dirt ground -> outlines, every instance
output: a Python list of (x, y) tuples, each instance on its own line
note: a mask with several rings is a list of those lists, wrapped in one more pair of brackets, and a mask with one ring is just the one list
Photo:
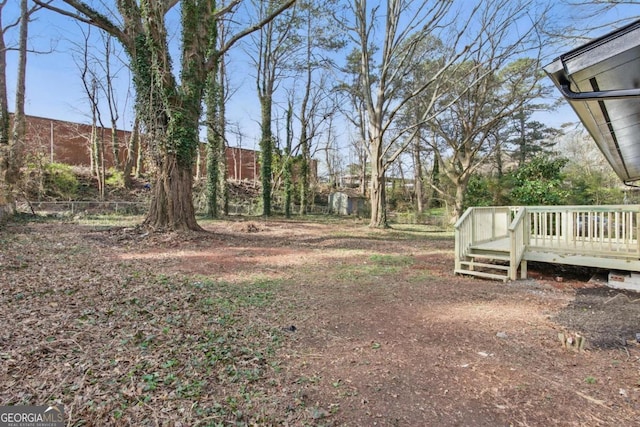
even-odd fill
[[(0, 234), (0, 405), (63, 403), (70, 426), (116, 425), (219, 426), (234, 425), (350, 426), (640, 426), (640, 346), (635, 339), (640, 329), (640, 294), (607, 288), (591, 278), (595, 271), (564, 269), (542, 264), (530, 266), (530, 279), (506, 283), (453, 276), (453, 235), (421, 226), (398, 226), (388, 230), (371, 230), (358, 221), (305, 222), (284, 220), (203, 222), (207, 233), (151, 235), (132, 227), (99, 227), (59, 221), (30, 222), (7, 225)], [(584, 351), (563, 347), (558, 334), (572, 340), (586, 338)]]

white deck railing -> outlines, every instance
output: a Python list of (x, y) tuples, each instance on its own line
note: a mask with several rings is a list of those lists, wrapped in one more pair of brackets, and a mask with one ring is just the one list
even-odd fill
[(640, 250), (638, 235), (640, 205), (618, 205), (616, 206), (569, 206), (547, 207), (526, 207), (530, 228), (530, 234), (528, 244), (529, 249), (542, 249), (563, 252), (569, 252), (584, 255), (589, 255), (639, 258)]
[(455, 225), (456, 241), (456, 270), (460, 269), (460, 262), (466, 260), (472, 247), (508, 238), (510, 261), (509, 276), (513, 281), (516, 277), (518, 265), (522, 266), (522, 276), (526, 277), (526, 254), (533, 251), (552, 253), (569, 256), (583, 256), (637, 261), (640, 257), (640, 205), (612, 205), (608, 206), (562, 206), (546, 207), (540, 206), (515, 208), (509, 207), (485, 207), (469, 208)]

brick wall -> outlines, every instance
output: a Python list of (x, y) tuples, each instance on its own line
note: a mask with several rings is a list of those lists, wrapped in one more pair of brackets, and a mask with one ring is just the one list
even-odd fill
[[(89, 125), (27, 115), (26, 148), (28, 155), (41, 154), (46, 160), (51, 159), (56, 162), (79, 166), (90, 166), (90, 158), (89, 143), (91, 135), (91, 126)], [(260, 170), (258, 151), (233, 147), (227, 147), (226, 153), (229, 178), (237, 180), (259, 180)], [(105, 160), (107, 168), (113, 166), (113, 156), (110, 143), (111, 139), (111, 128), (101, 128), (98, 132), (103, 132), (104, 140), (108, 141), (105, 150)], [(119, 158), (123, 161), (131, 135), (130, 131), (117, 130), (119, 145)], [(311, 167), (313, 180), (316, 176), (317, 164), (314, 160)], [(203, 175), (206, 170), (206, 161), (201, 161), (200, 171)], [(206, 153), (201, 143), (201, 159), (205, 159)]]
[[(27, 116), (26, 137), (25, 135), (27, 155), (41, 154), (44, 158), (61, 163), (80, 166), (90, 166), (89, 144), (91, 135), (91, 125), (75, 123), (46, 118), (31, 116)], [(127, 144), (132, 132), (117, 130), (119, 145), (120, 159), (123, 160)], [(105, 160), (108, 168), (113, 165), (113, 155), (109, 143), (105, 149)], [(97, 131), (103, 133), (104, 141), (111, 141), (111, 128), (102, 128)]]

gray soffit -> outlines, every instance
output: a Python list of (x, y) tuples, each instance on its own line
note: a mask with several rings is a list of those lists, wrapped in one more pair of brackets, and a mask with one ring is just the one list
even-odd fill
[(640, 20), (562, 55), (543, 68), (575, 111), (618, 176), (627, 184), (640, 180)]

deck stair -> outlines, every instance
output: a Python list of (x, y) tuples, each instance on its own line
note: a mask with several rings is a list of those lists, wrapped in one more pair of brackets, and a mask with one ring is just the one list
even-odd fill
[(455, 264), (454, 273), (505, 281), (518, 279), (518, 270), (521, 278), (527, 278), (527, 261), (533, 261), (595, 267), (640, 272), (640, 205), (617, 205), (611, 206), (504, 207), (485, 207), (469, 208), (455, 225)]
[(458, 269), (454, 272), (458, 274), (463, 274), (492, 279), (505, 281), (509, 281), (510, 264), (510, 255), (508, 250), (504, 250), (493, 248), (488, 248), (482, 245), (475, 245), (470, 247), (465, 260), (460, 260)]

